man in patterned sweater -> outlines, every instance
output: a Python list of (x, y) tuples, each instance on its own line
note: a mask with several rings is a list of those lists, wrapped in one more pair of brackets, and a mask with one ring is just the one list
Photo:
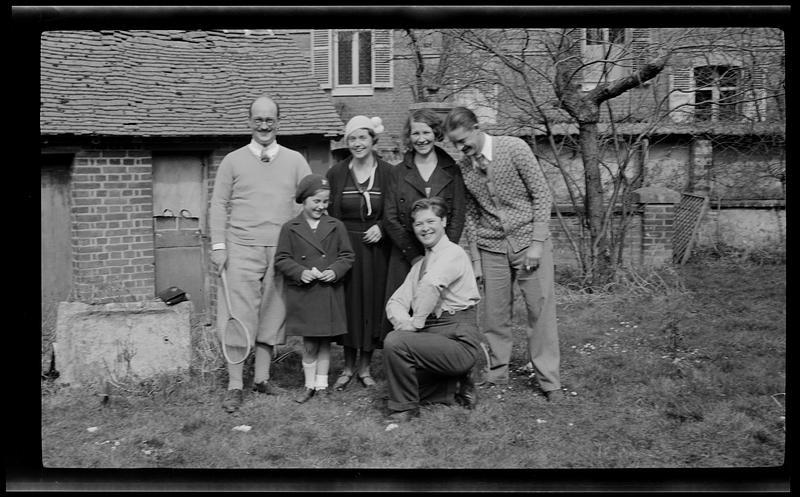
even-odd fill
[(484, 280), (486, 320), (483, 331), (490, 348), (487, 384), (501, 385), (509, 383), (509, 363), (512, 349), (513, 283), (518, 282), (527, 309), (528, 325), (527, 330), (528, 352), (541, 389), (549, 401), (554, 402), (563, 398), (559, 370), (560, 354), (557, 334), (553, 259), (549, 228), (552, 196), (545, 177), (528, 145), (521, 139), (509, 136), (493, 136), (480, 131), (475, 113), (466, 108), (458, 106), (450, 112), (444, 125), (448, 138), (465, 156), (459, 163), (467, 191), (466, 232), (476, 277)]
[[(250, 143), (227, 154), (221, 161), (215, 180), (209, 214), (212, 249), (211, 258), (217, 271), (226, 270), (232, 308), (235, 315), (244, 321), (251, 333), (251, 343), (255, 346), (254, 389), (260, 393), (275, 394), (279, 391), (269, 380), (269, 370), (275, 346), (285, 342), (284, 322), (286, 313), (282, 294), (283, 282), (281, 274), (274, 269), (274, 257), (281, 225), (297, 215), (299, 209), (294, 201), (297, 184), (312, 171), (302, 154), (279, 145), (276, 140), (280, 110), (278, 103), (263, 95), (252, 102), (249, 113), (249, 124), (253, 135)], [(228, 389), (222, 407), (229, 413), (237, 412), (243, 401), (243, 364), (228, 363)], [(218, 298), (217, 325), (220, 337), (229, 317), (224, 298)], [(223, 294), (220, 286), (218, 297)]]

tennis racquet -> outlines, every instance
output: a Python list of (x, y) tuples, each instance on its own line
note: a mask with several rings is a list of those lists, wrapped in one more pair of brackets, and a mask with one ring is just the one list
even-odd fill
[(222, 335), (222, 348), (223, 354), (227, 362), (234, 364), (242, 363), (249, 355), (251, 348), (251, 336), (249, 331), (244, 322), (233, 314), (227, 282), (225, 270), (222, 270), (221, 276), (229, 317)]

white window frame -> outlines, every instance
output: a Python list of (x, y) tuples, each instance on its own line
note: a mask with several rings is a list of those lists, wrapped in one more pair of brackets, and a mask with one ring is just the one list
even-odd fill
[[(696, 76), (693, 90), (695, 94), (695, 105), (694, 120), (697, 122), (734, 122), (742, 120), (744, 117), (742, 79), (742, 68), (734, 65), (707, 65), (703, 66), (695, 66), (694, 71), (704, 67), (708, 67), (713, 68), (714, 73), (710, 84), (703, 86), (699, 86)], [(738, 106), (735, 117), (731, 119), (720, 119), (720, 100), (723, 92), (732, 91), (739, 94), (739, 101), (736, 105)], [(711, 99), (708, 100), (710, 108), (710, 118), (701, 120), (697, 109), (700, 104), (697, 97), (699, 91), (711, 91)], [(727, 67), (726, 71), (731, 70), (737, 70), (737, 86), (720, 86), (720, 82), (722, 74), (718, 71), (720, 67)]]
[[(624, 44), (629, 35), (628, 30), (624, 28), (583, 28), (583, 40), (584, 46), (589, 45), (599, 45), (612, 43), (617, 44)], [(601, 38), (598, 42), (590, 43), (588, 41), (588, 31), (591, 29), (600, 29)], [(620, 29), (622, 33), (623, 38), (621, 42), (610, 42), (610, 34), (612, 29)]]
[(354, 35), (351, 43), (352, 81), (359, 81), (359, 46), (360, 48), (359, 38), (362, 32), (366, 31), (370, 32), (370, 58), (374, 50), (374, 34), (372, 30), (356, 29), (338, 29), (333, 31), (332, 48), (332, 96), (370, 96), (374, 94), (374, 88), (372, 82), (372, 72), (374, 72), (373, 61), (371, 63), (370, 83), (364, 84), (359, 83), (343, 85), (339, 83), (339, 33), (346, 32), (352, 32)]

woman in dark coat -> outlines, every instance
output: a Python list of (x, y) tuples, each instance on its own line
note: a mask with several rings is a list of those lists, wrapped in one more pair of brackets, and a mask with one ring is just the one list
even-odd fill
[[(450, 155), (434, 143), (443, 141), (442, 121), (434, 111), (426, 109), (412, 111), (405, 123), (402, 137), (409, 151), (405, 154), (403, 162), (395, 166), (392, 172), (393, 187), (386, 197), (384, 225), (388, 236), (392, 242), (385, 295), (387, 300), (403, 282), (413, 263), (424, 256), (424, 248), (415, 236), (410, 215), (411, 208), (416, 200), (436, 196), (444, 199), (450, 213), (445, 231), (449, 240), (458, 244), (465, 222), (465, 188), (460, 170)], [(392, 331), (388, 320), (385, 324), (385, 333)]]
[(355, 255), (355, 262), (345, 281), (346, 305), (349, 331), (337, 339), (338, 343), (344, 346), (344, 367), (334, 386), (335, 391), (345, 389), (355, 374), (366, 388), (376, 385), (369, 370), (374, 349), (382, 347), (385, 317), (385, 287), (390, 245), (383, 224), (383, 210), (386, 194), (390, 189), (390, 173), (393, 166), (379, 158), (374, 151), (377, 135), (383, 131), (380, 119), (357, 116), (349, 121), (345, 129), (345, 140), (352, 155), (329, 169), (326, 175), (331, 185), (331, 198), (329, 213), (345, 224)]
[(330, 194), (328, 181), (321, 175), (311, 174), (301, 180), (297, 188), (296, 201), (304, 206), (301, 214), (283, 225), (280, 232), (275, 257), (275, 266), (284, 276), (284, 293), (286, 304), (286, 335), (304, 337), (303, 366), (306, 386), (296, 400), (301, 403), (306, 402), (318, 392), (327, 389), (330, 358), (330, 339), (348, 332), (343, 279), (353, 264), (354, 255), (344, 223), (326, 214)]

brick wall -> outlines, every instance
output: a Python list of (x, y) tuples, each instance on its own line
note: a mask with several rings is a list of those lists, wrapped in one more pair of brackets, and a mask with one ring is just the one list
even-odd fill
[[(206, 197), (209, 201), (207, 205), (207, 212), (210, 207), (210, 203), (212, 196), (214, 183), (219, 166), (223, 158), (229, 153), (243, 145), (239, 142), (231, 142), (222, 145), (211, 153), (208, 170), (207, 189), (207, 195)], [(208, 286), (208, 303), (209, 316), (216, 316), (217, 294), (217, 287), (219, 283), (219, 278), (213, 274), (209, 275), (210, 283)], [(209, 235), (206, 239), (205, 253), (207, 258), (206, 264), (208, 268), (213, 268), (213, 264), (210, 259), (211, 249), (210, 231), (207, 225), (204, 231)], [(280, 144), (280, 136), (278, 140)]]
[(641, 264), (647, 266), (656, 266), (672, 262), (672, 241), (674, 230), (674, 205), (670, 204), (645, 205), (642, 221), (642, 241)]
[[(558, 210), (562, 213), (560, 218), (553, 212), (550, 223), (551, 238), (553, 242), (554, 258), (554, 264), (559, 265), (573, 267), (579, 266), (579, 261), (568, 236), (568, 232), (576, 245), (580, 245), (579, 235), (580, 231), (579, 219), (572, 211), (572, 205), (560, 205)], [(641, 232), (642, 226), (642, 211), (637, 211), (627, 220), (628, 224), (624, 240), (623, 257), (624, 264), (637, 265), (641, 262), (642, 240)], [(622, 220), (621, 214), (616, 214), (613, 225), (617, 227)]]
[(646, 266), (657, 266), (667, 264), (672, 262), (673, 253), (672, 244), (674, 232), (675, 206), (681, 199), (681, 194), (673, 190), (657, 187), (643, 187), (633, 192), (642, 212), (641, 231), (642, 248), (639, 264)]
[(82, 151), (75, 155), (72, 173), (71, 197), (74, 291), (77, 300), (97, 303), (146, 300), (154, 297), (154, 256), (152, 222), (152, 163), (150, 153), (136, 150), (118, 150), (104, 149)]

